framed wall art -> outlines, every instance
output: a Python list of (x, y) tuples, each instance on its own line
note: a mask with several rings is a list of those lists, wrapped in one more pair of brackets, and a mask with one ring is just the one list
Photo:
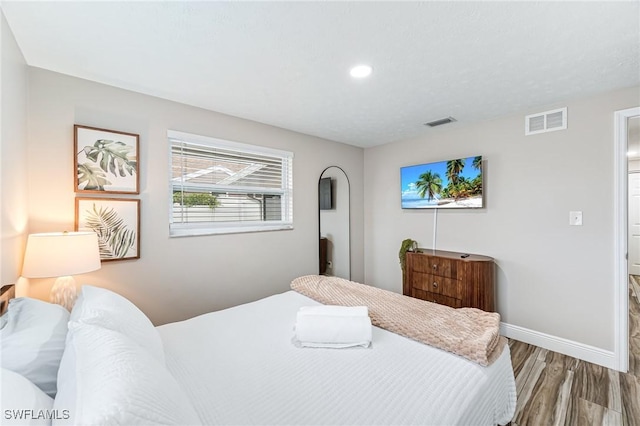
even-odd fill
[(140, 258), (140, 200), (132, 199), (106, 198), (76, 198), (75, 215), (75, 231), (94, 231), (98, 236), (101, 261), (108, 261)]
[(75, 192), (126, 194), (139, 194), (139, 135), (135, 134), (91, 127), (78, 125), (74, 125), (74, 152), (75, 188)]

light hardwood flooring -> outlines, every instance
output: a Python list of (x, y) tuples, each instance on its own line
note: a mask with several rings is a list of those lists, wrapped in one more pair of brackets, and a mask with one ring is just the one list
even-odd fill
[(509, 341), (518, 397), (516, 411), (512, 422), (512, 426), (565, 425), (587, 426), (598, 425), (617, 425), (640, 426), (640, 285), (640, 277), (636, 280), (630, 279), (630, 356), (628, 373), (621, 373), (590, 363), (514, 340)]

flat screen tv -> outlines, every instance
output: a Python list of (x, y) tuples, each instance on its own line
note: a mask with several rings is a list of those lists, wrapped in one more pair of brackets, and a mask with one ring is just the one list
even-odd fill
[(401, 191), (401, 205), (403, 209), (458, 208), (483, 208), (483, 200), (482, 155), (470, 157), (403, 167), (400, 169)]

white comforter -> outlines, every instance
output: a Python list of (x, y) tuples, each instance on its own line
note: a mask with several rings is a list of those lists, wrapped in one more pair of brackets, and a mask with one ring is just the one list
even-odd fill
[(204, 424), (233, 425), (382, 425), (401, 424), (432, 425), (495, 425), (509, 422), (515, 410), (516, 398), (515, 385), (508, 346), (494, 365), (483, 367), (462, 358), (374, 327), (371, 348), (335, 349), (297, 348), (292, 343), (296, 313), (301, 306), (311, 306), (319, 303), (292, 291), (229, 309), (158, 327), (164, 344), (168, 368), (186, 392)]

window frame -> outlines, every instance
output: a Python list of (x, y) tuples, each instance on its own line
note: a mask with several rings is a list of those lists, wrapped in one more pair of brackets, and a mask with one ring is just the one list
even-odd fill
[[(168, 190), (169, 200), (169, 237), (178, 237), (240, 233), (277, 231), (294, 229), (293, 218), (293, 162), (294, 156), (293, 152), (249, 144), (236, 142), (217, 138), (172, 130), (168, 130), (167, 134), (169, 157), (169, 186)], [(281, 198), (282, 219), (277, 221), (246, 221), (224, 222), (208, 221), (189, 223), (174, 223), (174, 207), (173, 196), (176, 186), (182, 189), (182, 184), (175, 185), (172, 171), (174, 154), (173, 148), (176, 141), (233, 151), (238, 154), (270, 156), (280, 158), (282, 162), (282, 178), (280, 190), (276, 190), (265, 188), (262, 194), (279, 194)], [(234, 192), (242, 192), (243, 187), (234, 187)]]

